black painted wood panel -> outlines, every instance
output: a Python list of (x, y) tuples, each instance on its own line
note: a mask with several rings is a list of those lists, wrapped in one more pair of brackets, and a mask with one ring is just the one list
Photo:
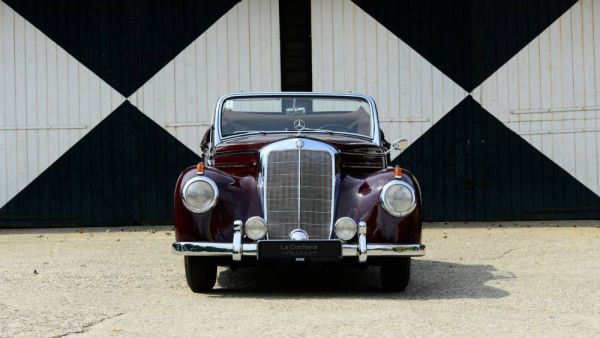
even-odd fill
[(312, 73), (311, 50), (311, 17), (310, 0), (297, 0), (291, 1), (279, 0), (280, 20), (280, 37), (281, 59), (281, 83), (282, 91), (312, 91)]

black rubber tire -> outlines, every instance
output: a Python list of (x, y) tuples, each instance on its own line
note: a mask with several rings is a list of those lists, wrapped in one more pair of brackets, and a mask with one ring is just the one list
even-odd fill
[(381, 282), (384, 290), (388, 291), (403, 292), (409, 284), (410, 278), (411, 257), (404, 257), (402, 258), (398, 258), (382, 264), (380, 273), (381, 275)]
[(194, 293), (205, 293), (211, 291), (214, 286), (216, 281), (217, 269), (216, 264), (209, 259), (203, 257), (185, 256), (184, 259), (187, 284)]

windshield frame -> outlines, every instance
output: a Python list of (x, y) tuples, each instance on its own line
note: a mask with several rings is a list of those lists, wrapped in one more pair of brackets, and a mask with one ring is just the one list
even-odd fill
[[(298, 135), (323, 134), (342, 135), (359, 138), (365, 140), (369, 140), (376, 145), (381, 146), (379, 127), (376, 104), (371, 96), (351, 93), (303, 92), (241, 92), (226, 94), (219, 99), (215, 108), (215, 117), (213, 123), (215, 127), (214, 144), (216, 145), (226, 140), (252, 135), (263, 134), (289, 134)], [(308, 131), (273, 131), (240, 133), (236, 135), (231, 135), (223, 137), (221, 133), (221, 119), (223, 105), (226, 100), (238, 98), (275, 98), (298, 97), (300, 96), (306, 97), (327, 98), (347, 98), (360, 99), (365, 101), (369, 104), (371, 125), (371, 136), (345, 132), (324, 130)]]

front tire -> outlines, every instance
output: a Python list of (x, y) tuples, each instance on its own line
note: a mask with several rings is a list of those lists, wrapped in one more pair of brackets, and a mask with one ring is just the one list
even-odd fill
[(216, 280), (217, 268), (216, 264), (209, 259), (203, 257), (185, 256), (184, 259), (187, 284), (194, 293), (205, 293), (211, 291), (215, 284)]
[(402, 292), (408, 286), (410, 279), (411, 257), (403, 257), (386, 262), (381, 265), (381, 280), (384, 290), (391, 291)]

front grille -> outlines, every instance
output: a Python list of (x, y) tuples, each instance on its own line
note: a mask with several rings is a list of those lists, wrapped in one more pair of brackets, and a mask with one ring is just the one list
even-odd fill
[(329, 238), (331, 222), (332, 196), (332, 182), (333, 176), (332, 163), (333, 159), (330, 152), (298, 149), (273, 151), (267, 157), (267, 168), (265, 184), (266, 188), (266, 214), (268, 225), (268, 235), (270, 239), (288, 239), (291, 231), (298, 228), (305, 230), (311, 239), (325, 239)]

